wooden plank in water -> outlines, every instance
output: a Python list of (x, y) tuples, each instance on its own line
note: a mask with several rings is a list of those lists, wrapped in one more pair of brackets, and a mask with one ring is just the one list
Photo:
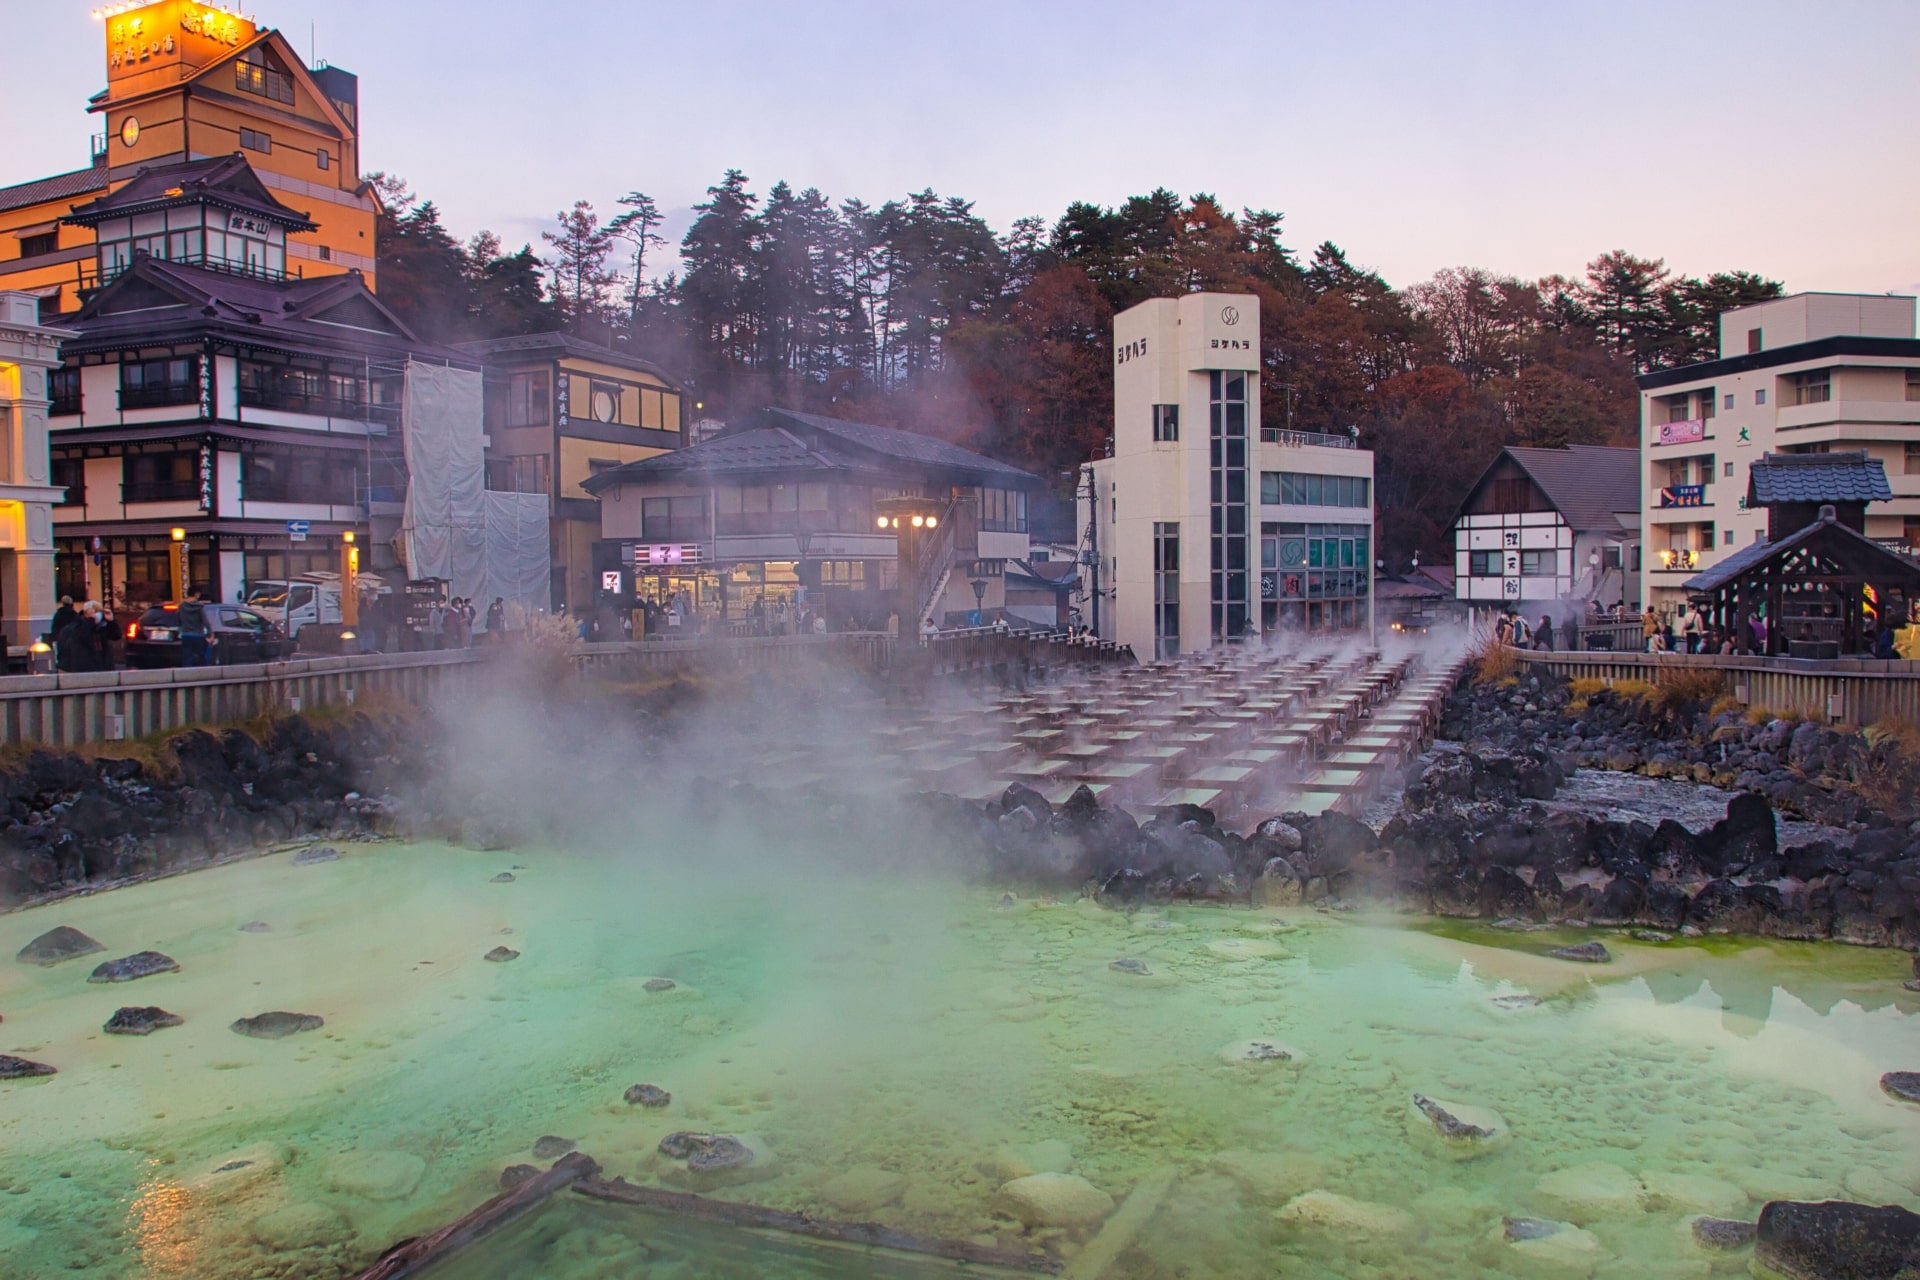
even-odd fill
[(454, 1222), (429, 1235), (401, 1241), (384, 1252), (372, 1267), (360, 1274), (355, 1280), (398, 1280), (415, 1275), (535, 1209), (556, 1191), (597, 1175), (600, 1166), (588, 1156), (578, 1151), (565, 1155), (547, 1170), (492, 1198)]
[(1059, 1274), (1063, 1265), (1052, 1257), (964, 1241), (921, 1237), (873, 1223), (838, 1222), (755, 1205), (709, 1199), (698, 1195), (630, 1184), (620, 1177), (609, 1181), (590, 1179), (574, 1182), (575, 1193), (597, 1200), (633, 1205), (689, 1219), (753, 1229), (771, 1230), (853, 1245), (883, 1248), (1024, 1273)]

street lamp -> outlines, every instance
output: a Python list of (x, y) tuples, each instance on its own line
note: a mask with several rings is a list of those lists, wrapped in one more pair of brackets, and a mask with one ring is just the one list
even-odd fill
[(904, 639), (917, 636), (919, 611), (926, 602), (924, 595), (938, 569), (925, 562), (927, 537), (938, 528), (944, 504), (929, 498), (908, 495), (878, 499), (875, 504), (877, 529), (894, 534), (896, 539), (897, 585), (896, 611), (898, 618), (897, 637)]
[(186, 542), (187, 532), (184, 528), (175, 526), (169, 530), (170, 543), (169, 548), (170, 580), (173, 601), (184, 601), (188, 585), (189, 549)]
[(982, 626), (984, 624), (983, 600), (988, 585), (986, 581), (980, 578), (974, 578), (969, 581), (976, 603), (976, 614)]

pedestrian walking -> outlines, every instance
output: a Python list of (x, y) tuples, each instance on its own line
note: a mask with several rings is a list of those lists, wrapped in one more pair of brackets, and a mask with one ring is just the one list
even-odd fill
[(1655, 639), (1660, 629), (1659, 617), (1650, 605), (1643, 614), (1641, 619), (1643, 642), (1643, 648), (1648, 652), (1655, 652)]
[(79, 618), (79, 614), (70, 595), (60, 596), (59, 604), (51, 619), (47, 635), (51, 639), (57, 639), (63, 630)]
[(1555, 647), (1552, 621), (1550, 615), (1543, 614), (1538, 627), (1534, 633), (1533, 649), (1540, 651), (1552, 651)]
[(505, 611), (503, 598), (496, 596), (486, 611), (485, 620), (486, 632), (491, 643), (499, 643), (505, 631)]

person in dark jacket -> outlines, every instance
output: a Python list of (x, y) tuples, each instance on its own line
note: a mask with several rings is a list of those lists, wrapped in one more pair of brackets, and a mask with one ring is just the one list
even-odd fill
[(1550, 651), (1554, 650), (1554, 637), (1552, 620), (1550, 615), (1543, 614), (1538, 627), (1535, 631), (1533, 647), (1535, 650)]
[(105, 671), (113, 669), (112, 642), (114, 638), (114, 625), (111, 613), (106, 611), (95, 601), (86, 601), (79, 617), (66, 628), (61, 637), (65, 643), (58, 646), (63, 670), (77, 672)]
[(49, 625), (48, 636), (56, 640), (64, 629), (73, 623), (80, 615), (75, 607), (71, 596), (63, 595)]

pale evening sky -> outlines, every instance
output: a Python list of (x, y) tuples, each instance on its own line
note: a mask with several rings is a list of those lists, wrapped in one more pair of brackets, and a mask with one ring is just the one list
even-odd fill
[[(762, 195), (777, 179), (875, 203), (926, 187), (968, 198), (999, 232), (1024, 213), (1053, 219), (1074, 198), (1112, 204), (1158, 185), (1286, 213), (1285, 239), (1301, 250), (1329, 237), (1399, 286), (1462, 263), (1526, 277), (1577, 269), (1608, 248), (1664, 258), (1678, 272), (1753, 269), (1799, 290), (1920, 291), (1918, 0), (1563, 2), (1138, 3), (868, 2), (643, 4), (620, 0), (501, 4), (474, 0), (256, 0), (257, 19), (361, 78), (365, 168), (393, 171), (438, 202), (457, 234), (491, 227), (515, 248), (581, 196), (610, 216), (621, 193), (639, 187), (661, 202), (676, 240), (708, 185), (738, 166)], [(0, 46), (0, 186), (84, 166), (95, 123), (84, 103), (104, 82), (103, 36), (86, 0), (6, 0), (8, 38)]]

